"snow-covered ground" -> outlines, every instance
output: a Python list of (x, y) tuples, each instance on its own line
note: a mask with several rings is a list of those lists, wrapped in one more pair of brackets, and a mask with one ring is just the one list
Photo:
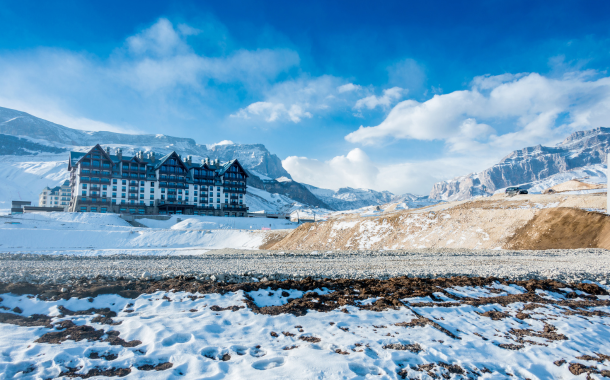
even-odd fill
[(182, 221), (177, 224), (177, 217), (164, 221), (149, 219), (138, 219), (139, 222), (154, 228), (134, 228), (116, 214), (72, 213), (29, 213), (25, 214), (0, 217), (0, 252), (21, 252), (86, 255), (111, 254), (161, 255), (186, 253), (181, 248), (189, 248), (188, 254), (204, 253), (208, 250), (226, 248), (255, 249), (263, 244), (266, 234), (260, 231), (262, 227), (273, 229), (287, 229), (296, 228), (296, 224), (285, 220), (261, 218), (233, 218), (201, 216), (182, 217)]
[[(27, 327), (0, 323), (0, 372), (4, 378), (53, 378), (70, 371), (86, 375), (96, 371), (124, 369), (125, 379), (473, 379), (585, 379), (586, 373), (575, 377), (572, 371), (588, 367), (594, 379), (602, 378), (597, 373), (610, 370), (608, 343), (610, 336), (608, 306), (573, 309), (559, 305), (566, 297), (555, 292), (537, 290), (536, 295), (551, 302), (544, 304), (530, 304), (526, 310), (522, 301), (503, 305), (483, 302), (481, 306), (462, 304), (439, 293), (439, 298), (451, 302), (443, 304), (426, 296), (401, 300), (405, 306), (376, 311), (350, 306), (326, 312), (309, 311), (303, 317), (290, 314), (268, 315), (254, 312), (244, 301), (245, 291), (234, 292), (204, 294), (160, 291), (130, 299), (110, 294), (89, 298), (43, 301), (34, 297), (1, 294), (1, 305), (7, 315), (30, 316), (34, 314), (49, 315), (54, 325), (64, 320), (64, 327)], [(497, 284), (485, 287), (457, 287), (445, 290), (456, 298), (471, 297), (478, 299), (523, 294), (525, 288)], [(296, 289), (281, 289), (252, 291), (257, 306), (285, 304), (287, 298), (303, 296)], [(70, 311), (83, 311), (92, 308), (107, 308), (116, 313), (109, 326), (95, 321), (93, 312), (70, 315)], [(80, 340), (65, 333), (60, 345), (45, 333), (61, 335), (66, 327), (75, 331), (85, 324), (94, 338)], [(583, 301), (584, 292), (567, 290), (576, 294), (572, 301)], [(108, 332), (118, 333), (123, 343), (110, 340)], [(51, 342), (36, 342), (41, 338), (51, 338)], [(598, 300), (607, 300), (609, 296), (598, 296)], [(360, 304), (372, 304), (374, 298)]]

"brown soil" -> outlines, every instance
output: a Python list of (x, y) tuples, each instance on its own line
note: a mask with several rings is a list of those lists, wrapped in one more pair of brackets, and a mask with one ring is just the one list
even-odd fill
[[(34, 342), (39, 343), (60, 344), (66, 340), (81, 341), (81, 340), (107, 342), (111, 345), (119, 345), (125, 347), (134, 347), (141, 344), (141, 342), (137, 340), (127, 342), (120, 338), (119, 337), (119, 331), (112, 331), (96, 330), (93, 326), (83, 325), (77, 326), (71, 320), (66, 320), (55, 325), (63, 329), (60, 331), (54, 331), (46, 333)], [(101, 339), (104, 335), (108, 335), (105, 339)]]
[(36, 314), (26, 317), (20, 315), (9, 313), (0, 313), (0, 323), (12, 324), (15, 325), (29, 327), (39, 326), (43, 326), (48, 328), (52, 328), (51, 321), (51, 317), (45, 316), (47, 315)]
[(321, 339), (317, 337), (311, 336), (300, 336), (298, 339), (302, 340), (306, 342), (313, 343), (317, 343), (321, 341)]
[(169, 362), (165, 362), (157, 365), (146, 364), (141, 366), (136, 367), (138, 370), (149, 371), (153, 370), (160, 371), (169, 369), (173, 367), (173, 363)]
[(412, 344), (405, 344), (405, 345), (397, 343), (396, 343), (385, 345), (381, 348), (385, 349), (400, 350), (406, 350), (417, 354), (423, 350), (420, 345), (416, 343)]
[(604, 214), (571, 208), (560, 207), (540, 210), (533, 219), (517, 230), (513, 236), (507, 241), (505, 248), (510, 249), (524, 249), (533, 250), (556, 249), (597, 248), (610, 249), (610, 216)]
[(90, 370), (84, 374), (78, 374), (77, 372), (81, 370), (81, 368), (68, 368), (68, 371), (61, 372), (58, 377), (81, 378), (85, 379), (92, 377), (122, 377), (126, 376), (131, 373), (131, 368), (119, 368), (103, 369), (95, 368)]

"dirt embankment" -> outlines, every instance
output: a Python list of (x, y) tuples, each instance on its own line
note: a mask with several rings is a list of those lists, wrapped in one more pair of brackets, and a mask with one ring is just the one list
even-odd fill
[(418, 210), (407, 210), (381, 214), (375, 217), (361, 217), (357, 215), (348, 215), (321, 223), (304, 224), (280, 240), (274, 239), (266, 245), (267, 249), (287, 250), (294, 249), (305, 250), (388, 249), (440, 248), (492, 249), (497, 248), (513, 249), (600, 248), (610, 249), (609, 218), (602, 213), (585, 211), (581, 208), (598, 209), (605, 208), (605, 194), (575, 195), (545, 195), (521, 196), (512, 198), (494, 197), (467, 202), (455, 202)]
[(541, 210), (512, 236), (506, 244), (506, 249), (522, 249), (535, 250), (550, 249), (599, 248), (610, 249), (610, 216), (600, 213), (571, 208), (561, 207)]

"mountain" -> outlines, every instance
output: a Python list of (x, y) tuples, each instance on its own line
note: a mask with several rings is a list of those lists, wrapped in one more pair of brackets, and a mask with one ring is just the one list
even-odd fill
[(340, 211), (356, 209), (369, 206), (379, 205), (391, 202), (394, 198), (394, 194), (388, 191), (379, 192), (374, 190), (367, 189), (341, 188), (337, 191), (319, 188), (311, 185), (304, 185), (309, 191), (332, 209), (336, 211)]
[[(85, 150), (77, 147), (87, 148), (96, 144), (109, 145), (116, 147), (120, 146), (126, 154), (132, 154), (139, 150), (154, 151), (163, 155), (173, 150), (185, 155), (193, 155), (195, 159), (209, 158), (224, 161), (237, 158), (244, 167), (272, 178), (283, 177), (291, 178), (290, 174), (283, 168), (281, 161), (275, 154), (271, 154), (262, 144), (216, 144), (209, 146), (197, 144), (194, 139), (168, 136), (160, 134), (154, 135), (139, 135), (100, 131), (94, 132), (76, 130), (38, 118), (27, 113), (6, 108), (0, 107), (0, 134), (25, 137), (40, 145), (48, 145), (69, 150)], [(0, 154), (13, 154), (3, 150)]]
[(556, 174), (583, 167), (599, 164), (607, 164), (607, 156), (610, 151), (610, 128), (599, 127), (591, 130), (575, 132), (560, 143), (552, 147), (547, 147), (539, 145), (514, 151), (505, 157), (497, 164), (479, 173), (474, 173), (434, 184), (433, 188), (429, 196), (431, 199), (448, 200), (462, 200), (481, 195), (487, 196), (502, 188), (539, 181)]

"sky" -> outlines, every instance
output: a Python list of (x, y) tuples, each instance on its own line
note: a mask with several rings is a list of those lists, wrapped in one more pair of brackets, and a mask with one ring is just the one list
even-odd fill
[(0, 106), (20, 110), (71, 128), (190, 137), (205, 145), (227, 140), (237, 143), (261, 143), (281, 158), (284, 166), (295, 180), (325, 188), (355, 187), (403, 193), (427, 194), (435, 182), (486, 169), (514, 150), (539, 144), (553, 145), (574, 131), (610, 125), (610, 2), (597, 1), (429, 1), (425, 2), (305, 1), (150, 1), (58, 2), (0, 0)]

